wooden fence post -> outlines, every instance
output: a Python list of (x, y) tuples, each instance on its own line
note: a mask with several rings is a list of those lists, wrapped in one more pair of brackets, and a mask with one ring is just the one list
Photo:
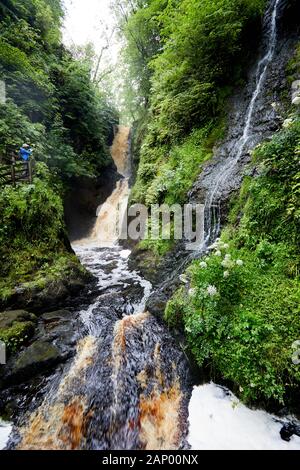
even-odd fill
[(11, 171), (12, 181), (13, 187), (16, 187), (16, 179), (15, 164), (15, 159), (12, 159), (12, 164)]
[(28, 175), (29, 183), (31, 184), (33, 180), (32, 177), (32, 162), (30, 158), (28, 161)]

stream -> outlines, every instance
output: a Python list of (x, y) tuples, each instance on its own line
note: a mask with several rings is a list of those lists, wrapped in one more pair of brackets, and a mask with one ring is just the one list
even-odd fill
[(82, 327), (75, 358), (66, 368), (62, 376), (55, 377), (41, 405), (18, 430), (17, 449), (99, 449), (170, 449), (187, 448), (187, 427), (188, 399), (190, 392), (189, 366), (183, 352), (179, 350), (164, 324), (145, 311), (146, 302), (153, 286), (136, 272), (128, 268), (129, 250), (124, 250), (118, 243), (109, 208), (127, 202), (129, 196), (128, 181), (129, 128), (120, 127), (112, 149), (112, 156), (123, 179), (119, 181), (115, 190), (103, 205), (98, 208), (98, 219), (88, 238), (74, 242), (73, 247), (82, 263), (97, 279), (97, 297), (89, 307), (79, 311)]
[[(88, 307), (78, 311), (82, 325), (75, 358), (65, 366), (62, 374), (56, 374), (47, 389), (42, 404), (25, 419), (15, 431), (14, 447), (23, 450), (43, 449), (56, 450), (91, 449), (95, 450), (134, 449), (159, 450), (195, 449), (300, 449), (300, 437), (293, 436), (288, 443), (280, 438), (280, 430), (288, 418), (278, 418), (261, 410), (252, 410), (243, 405), (229, 390), (214, 383), (193, 386), (189, 364), (183, 349), (176, 342), (164, 324), (146, 311), (146, 303), (152, 291), (152, 285), (136, 271), (129, 268), (128, 263), (130, 252), (121, 247), (109, 210), (111, 206), (125, 205), (129, 197), (129, 180), (130, 174), (129, 143), (130, 129), (120, 126), (112, 148), (112, 156), (122, 177), (114, 191), (104, 204), (98, 208), (96, 224), (87, 238), (74, 242), (73, 247), (83, 265), (97, 277), (97, 296)], [(252, 130), (257, 101), (263, 88), (267, 69), (273, 59), (276, 49), (278, 11), (282, 0), (272, 0), (266, 16), (266, 52), (258, 62), (254, 88), (245, 118), (243, 134), (217, 174), (212, 173), (213, 184), (206, 197), (207, 216), (206, 225), (206, 244), (210, 243), (218, 236), (220, 229), (220, 193), (232, 176), (232, 171), (245, 150), (252, 148), (256, 143)], [(6, 445), (11, 429), (9, 423), (0, 422), (0, 448)]]

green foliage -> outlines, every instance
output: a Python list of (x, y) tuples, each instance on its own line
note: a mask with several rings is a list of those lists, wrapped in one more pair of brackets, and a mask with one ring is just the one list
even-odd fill
[[(62, 118), (63, 127), (66, 131), (66, 135), (68, 140), (72, 145), (74, 152), (80, 156), (81, 163), (83, 167), (100, 168), (110, 161), (108, 146), (109, 137), (113, 123), (117, 122), (115, 111), (106, 102), (104, 95), (91, 84), (90, 77), (90, 71), (84, 63), (76, 62), (69, 57), (65, 57), (62, 63), (57, 67), (52, 72), (55, 77), (55, 81), (59, 86), (57, 96), (58, 100), (59, 114)], [(57, 127), (61, 128), (60, 122)]]
[[(243, 70), (255, 45), (259, 36), (260, 21), (265, 5), (265, 0), (191, 0), (175, 1), (153, 0), (131, 3), (131, 8), (125, 0), (122, 3), (127, 14), (122, 23), (127, 43), (125, 51), (125, 60), (131, 73), (130, 78), (138, 75), (138, 84), (133, 90), (141, 97), (137, 100), (138, 116), (144, 107), (148, 109), (147, 122), (147, 133), (143, 127), (142, 133), (136, 140), (141, 141), (140, 166), (132, 197), (134, 201), (149, 204), (156, 202), (183, 202), (199, 170), (199, 164), (209, 157), (212, 147), (219, 135), (213, 136), (213, 129), (219, 129), (218, 121), (223, 118), (225, 101), (233, 86), (243, 77)], [(205, 140), (211, 134), (210, 146)]]
[(76, 256), (66, 252), (62, 247), (54, 251), (49, 251), (47, 245), (41, 244), (31, 244), (16, 251), (7, 252), (10, 260), (11, 265), (7, 266), (6, 275), (0, 279), (0, 300), (5, 305), (9, 302), (10, 298), (14, 296), (16, 287), (22, 290), (22, 291), (29, 299), (32, 294), (45, 289), (51, 291), (53, 285), (57, 282), (68, 285), (70, 279), (81, 277), (82, 279), (87, 276), (85, 269), (81, 266)]
[[(265, 5), (265, 0), (186, 0), (182, 2), (161, 0), (127, 2), (127, 1), (118, 2), (119, 8), (120, 23), (126, 39), (125, 60), (129, 69), (129, 76), (137, 82), (137, 93), (142, 99), (138, 102), (147, 105), (150, 97), (157, 116), (157, 111), (161, 114), (159, 119), (164, 120), (164, 116), (171, 122), (178, 124), (181, 119), (186, 117), (186, 126), (191, 129), (198, 117), (205, 117), (205, 112), (211, 110), (213, 98), (209, 92), (216, 82), (232, 76), (232, 66), (243, 46), (243, 42), (247, 34), (247, 46), (255, 33), (257, 21)], [(197, 108), (197, 99), (201, 100)], [(182, 101), (187, 103), (186, 109)]]
[(63, 12), (61, 0), (27, 0), (23, 2), (12, 1), (0, 2), (0, 7), (3, 13), (0, 20), (0, 77), (5, 81), (8, 100), (6, 105), (0, 107), (0, 117), (1, 153), (9, 152), (13, 149), (21, 146), (25, 139), (30, 140), (35, 146), (35, 159), (45, 161), (63, 180), (75, 176), (93, 176), (101, 171), (101, 168), (111, 161), (108, 146), (112, 131), (112, 126), (117, 120), (116, 112), (107, 101), (103, 93), (98, 90), (91, 80), (91, 70), (84, 61), (75, 60), (62, 46), (60, 29)]
[(174, 294), (171, 300), (167, 303), (164, 317), (169, 326), (174, 328), (178, 327), (182, 324), (186, 309), (187, 309), (187, 298), (185, 289), (181, 286)]
[(295, 80), (299, 80), (300, 70), (300, 44), (297, 45), (295, 53), (293, 57), (290, 61), (288, 65), (287, 71), (288, 77), (289, 82), (291, 83)]
[[(272, 241), (281, 242), (279, 241), (289, 242), (293, 245), (297, 245), (299, 241), (300, 217), (300, 175), (299, 162), (300, 140), (300, 118), (295, 118), (291, 126), (275, 135), (272, 141), (259, 146), (254, 153), (254, 160), (260, 167), (261, 176), (250, 183), (246, 182), (248, 195), (245, 207), (245, 212), (241, 220), (240, 235), (239, 234), (240, 243), (246, 243), (250, 248), (258, 239), (266, 237)], [(246, 193), (244, 185), (242, 192)]]
[(126, 46), (123, 59), (124, 63), (124, 71), (127, 84), (125, 95), (126, 103), (130, 115), (139, 119), (144, 108), (148, 106), (151, 84), (150, 80), (152, 75), (152, 71), (149, 65), (151, 60), (159, 51), (160, 47), (160, 34), (161, 20), (160, 13), (169, 11), (172, 2), (165, 0), (156, 0), (146, 1), (134, 0), (133, 2), (128, 0), (122, 0), (114, 3), (115, 8), (119, 21), (119, 26), (126, 40)]
[(28, 342), (28, 340), (33, 334), (35, 326), (33, 322), (29, 321), (25, 321), (21, 322), (14, 322), (12, 326), (8, 328), (4, 329), (0, 329), (0, 340), (4, 342), (7, 348), (8, 353), (13, 353), (15, 352)]
[[(146, 138), (141, 150), (141, 160), (138, 171), (137, 180), (132, 192), (132, 200), (139, 202), (144, 202), (148, 205), (159, 203), (165, 203), (170, 204), (179, 203), (183, 204), (186, 200), (186, 195), (201, 170), (201, 165), (212, 156), (212, 147), (215, 142), (222, 134), (223, 126), (223, 122), (218, 123), (212, 122), (205, 127), (194, 131), (185, 139), (180, 144), (176, 144), (170, 147), (166, 145), (155, 147), (152, 146), (152, 136), (150, 135)], [(146, 156), (152, 155), (150, 161), (147, 160)]]
[(41, 240), (48, 245), (50, 250), (56, 244), (64, 228), (63, 221), (63, 207), (61, 199), (46, 182), (36, 177), (33, 184), (19, 185), (15, 190), (12, 186), (7, 186), (2, 189), (0, 197), (0, 217), (2, 222), (0, 230), (0, 239), (2, 256), (5, 258), (6, 249), (13, 245), (16, 247), (27, 243)]
[(169, 240), (164, 240), (161, 238), (157, 240), (156, 240), (149, 238), (150, 239), (146, 239), (139, 242), (139, 248), (143, 250), (144, 249), (150, 250), (153, 254), (153, 255), (157, 257), (157, 261), (171, 250), (174, 245), (174, 241), (172, 238)]
[(243, 399), (247, 401), (262, 402), (272, 399), (282, 403), (288, 403), (300, 385), (300, 367), (292, 363), (293, 343), (300, 338), (300, 324), (299, 309), (300, 293), (299, 270), (300, 259), (299, 246), (299, 200), (297, 183), (299, 178), (299, 119), (294, 116), (294, 122), (287, 128), (275, 134), (271, 141), (259, 146), (254, 153), (255, 164), (259, 166), (260, 176), (255, 178), (246, 177), (239, 194), (233, 202), (229, 219), (231, 225), (223, 233), (223, 241), (218, 242), (212, 254), (204, 259), (193, 263), (187, 272), (189, 290), (181, 288), (169, 302), (166, 309), (165, 318), (171, 326), (183, 326), (189, 346), (199, 365), (210, 364), (213, 370), (232, 382)]
[[(276, 252), (276, 261), (272, 262), (269, 256), (270, 246), (266, 252), (260, 245), (255, 253), (244, 250), (238, 251), (234, 249), (222, 250), (222, 256), (211, 255), (203, 261), (194, 263), (187, 271), (191, 287), (187, 293), (182, 287), (167, 306), (165, 316), (170, 325), (177, 326), (183, 324), (188, 343), (193, 354), (199, 364), (210, 363), (217, 372), (238, 386), (241, 397), (246, 401), (261, 401), (272, 399), (282, 402), (290, 398), (291, 394), (300, 384), (300, 368), (292, 363), (292, 343), (299, 338), (300, 324), (298, 307), (300, 298), (299, 280), (287, 278), (281, 266), (287, 263), (286, 247), (271, 247), (271, 251)], [(243, 265), (237, 265), (237, 256), (243, 257)]]
[(33, 184), (22, 184), (15, 188), (7, 186), (2, 189), (0, 196), (0, 217), (1, 221), (0, 234), (0, 299), (5, 300), (13, 294), (14, 287), (21, 284), (27, 288), (46, 286), (50, 281), (60, 276), (64, 278), (74, 265), (79, 270), (79, 263), (76, 258), (67, 251), (64, 218), (63, 204), (60, 195), (60, 185), (57, 185), (45, 164), (37, 163), (36, 176)]
[[(26, 140), (39, 143), (43, 141), (45, 129), (43, 125), (39, 123), (32, 123), (29, 118), (25, 116), (17, 105), (12, 100), (8, 100), (6, 104), (0, 106), (0, 155), (4, 155), (11, 149), (17, 148), (17, 144), (21, 144)], [(39, 151), (40, 146), (38, 148)]]
[(91, 81), (91, 68), (86, 61), (75, 60), (61, 43), (61, 25), (63, 17), (63, 4), (61, 0), (0, 0), (0, 79), (5, 81), (7, 102), (0, 105), (0, 160), (11, 157), (25, 141), (31, 143), (34, 151), (34, 158), (37, 162), (34, 184), (2, 188), (0, 196), (0, 296), (3, 300), (11, 295), (16, 284), (33, 283), (33, 288), (44, 285), (57, 275), (63, 276), (70, 271), (70, 265), (78, 267), (78, 263), (70, 253), (65, 232), (62, 197), (74, 177), (83, 176), (96, 177), (111, 160), (108, 148), (112, 134), (112, 127), (117, 121), (117, 114), (104, 95)]

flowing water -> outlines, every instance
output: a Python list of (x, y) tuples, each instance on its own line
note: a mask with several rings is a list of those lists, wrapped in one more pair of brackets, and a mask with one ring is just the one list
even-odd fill
[[(253, 411), (240, 404), (236, 398), (227, 390), (214, 384), (208, 384), (194, 388), (191, 399), (189, 368), (186, 358), (174, 341), (164, 325), (145, 311), (146, 301), (151, 293), (152, 285), (128, 267), (129, 251), (122, 248), (118, 242), (118, 235), (110, 209), (115, 208), (121, 220), (129, 195), (129, 128), (119, 127), (112, 149), (112, 156), (122, 177), (115, 190), (105, 203), (98, 208), (96, 224), (88, 237), (75, 243), (74, 248), (82, 262), (97, 278), (97, 297), (88, 308), (79, 311), (82, 327), (75, 357), (65, 368), (63, 372), (55, 375), (41, 405), (23, 420), (17, 431), (18, 437), (16, 447), (22, 449), (176, 449), (191, 447), (195, 449), (224, 448), (279, 448), (300, 448), (300, 439), (294, 437), (289, 444), (280, 440), (279, 431), (282, 424), (278, 419), (262, 411)], [(220, 229), (220, 195), (238, 161), (253, 146), (252, 131), (257, 102), (263, 89), (268, 66), (272, 62), (276, 48), (278, 11), (282, 0), (272, 0), (265, 19), (267, 52), (257, 65), (255, 85), (245, 117), (243, 132), (222, 167), (222, 171), (214, 175), (213, 184), (206, 198), (207, 225), (206, 244), (214, 240)], [(6, 438), (10, 428), (5, 426), (3, 434)], [(190, 415), (188, 421), (188, 403)]]
[(212, 184), (207, 193), (205, 202), (206, 226), (204, 247), (206, 247), (209, 243), (214, 241), (220, 232), (221, 218), (221, 199), (223, 190), (230, 180), (237, 164), (243, 155), (251, 150), (257, 142), (253, 135), (253, 129), (255, 122), (255, 114), (257, 109), (258, 101), (263, 91), (268, 68), (273, 60), (276, 50), (278, 31), (278, 14), (281, 6), (285, 0), (271, 0), (264, 19), (264, 23), (266, 51), (262, 58), (258, 62), (255, 73), (255, 84), (245, 117), (244, 125), (241, 137), (235, 143), (232, 149), (226, 158), (221, 168), (217, 167), (217, 174), (213, 175)]
[(41, 406), (26, 419), (26, 424), (20, 427), (18, 449), (174, 449), (186, 447), (187, 421), (188, 365), (182, 352), (178, 350), (166, 327), (145, 311), (146, 301), (151, 291), (151, 284), (134, 271), (128, 269), (128, 258), (130, 251), (122, 249), (117, 240), (109, 209), (127, 202), (129, 167), (128, 160), (129, 128), (120, 127), (112, 148), (112, 156), (123, 179), (119, 181), (114, 192), (98, 210), (98, 219), (89, 237), (74, 244), (74, 248), (82, 262), (97, 278), (98, 297), (88, 308), (79, 312), (82, 322), (82, 336), (78, 343), (75, 359), (67, 367), (63, 375), (54, 380)]
[(3, 421), (0, 417), (0, 449), (4, 449), (9, 439), (10, 434), (12, 430), (12, 426), (11, 423)]

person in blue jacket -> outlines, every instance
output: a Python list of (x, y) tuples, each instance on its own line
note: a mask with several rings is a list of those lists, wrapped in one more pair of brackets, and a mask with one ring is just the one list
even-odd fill
[(19, 154), (20, 158), (24, 161), (28, 161), (29, 160), (31, 155), (32, 155), (32, 148), (27, 144), (23, 144), (21, 148), (20, 149)]
[[(27, 143), (23, 144), (19, 151), (19, 156), (22, 160), (23, 162), (27, 162), (29, 161), (33, 151), (29, 144), (25, 144)], [(24, 178), (27, 178), (29, 175), (29, 169), (28, 165), (24, 164), (24, 170), (22, 174)]]

